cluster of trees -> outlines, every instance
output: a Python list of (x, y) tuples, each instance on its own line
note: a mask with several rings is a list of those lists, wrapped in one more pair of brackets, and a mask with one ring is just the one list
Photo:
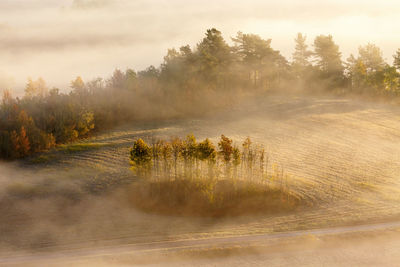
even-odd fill
[(350, 82), (349, 89), (356, 93), (396, 95), (400, 95), (400, 48), (394, 56), (393, 66), (386, 63), (382, 56), (382, 52), (380, 48), (373, 44), (367, 44), (369, 45), (359, 47), (358, 56), (351, 55), (346, 62), (346, 75)]
[(130, 152), (130, 157), (133, 168), (139, 176), (151, 176), (153, 177), (160, 176), (172, 177), (187, 176), (193, 177), (194, 165), (198, 171), (198, 169), (201, 162), (205, 162), (209, 165), (214, 165), (216, 162), (216, 150), (213, 144), (207, 139), (199, 143), (196, 142), (196, 138), (192, 135), (188, 135), (185, 140), (178, 138), (174, 138), (169, 142), (162, 140), (152, 140), (152, 144), (148, 145), (144, 140), (140, 139), (136, 140)]
[(27, 156), (32, 153), (37, 152), (51, 148), (57, 143), (62, 143), (72, 141), (80, 137), (84, 136), (94, 128), (94, 116), (92, 112), (88, 111), (82, 106), (78, 105), (70, 96), (60, 93), (55, 89), (48, 91), (42, 79), (34, 82), (30, 80), (26, 88), (26, 95), (23, 99), (16, 98), (12, 98), (8, 91), (5, 92), (2, 101), (0, 111), (0, 158), (17, 158)]
[[(146, 95), (146, 90), (138, 90), (139, 86), (146, 87), (151, 81), (146, 77), (139, 79), (135, 71), (129, 70), (123, 72), (117, 69), (110, 79), (105, 80), (98, 78), (85, 84), (80, 76), (71, 82), (71, 92), (63, 93), (57, 88), (49, 89), (44, 80), (40, 78), (36, 81), (29, 79), (25, 89), (25, 95), (21, 98), (14, 98), (8, 90), (4, 91), (0, 108), (0, 159), (12, 159), (24, 157), (50, 148), (56, 145), (73, 141), (88, 136), (92, 131), (108, 128), (133, 119), (144, 119), (146, 114), (154, 114), (142, 107), (153, 102), (160, 102), (159, 98), (153, 96), (157, 95), (155, 89)], [(148, 75), (147, 70), (140, 75)], [(151, 118), (158, 118), (156, 114)]]
[(174, 49), (170, 49), (160, 68), (160, 77), (162, 81), (169, 85), (170, 88), (186, 89), (187, 92), (194, 93), (200, 89), (204, 88), (224, 91), (238, 89), (259, 88), (265, 89), (272, 88), (279, 86), (281, 82), (288, 78), (289, 72), (289, 63), (279, 52), (271, 47), (271, 39), (265, 40), (257, 35), (251, 34), (246, 34), (239, 32), (236, 37), (232, 38), (233, 46), (229, 46), (222, 36), (221, 32), (213, 28), (206, 31), (206, 35), (197, 45), (195, 50), (188, 46), (183, 46), (178, 50)]
[(334, 43), (333, 39), (331, 35), (327, 36), (321, 35), (316, 37), (314, 41), (314, 51), (309, 50), (306, 41), (306, 37), (299, 33), (295, 40), (296, 44), (295, 51), (293, 54), (292, 71), (298, 81), (302, 82), (305, 89), (315, 87), (330, 90), (338, 89), (342, 92), (360, 94), (377, 95), (398, 96), (400, 93), (400, 48), (393, 57), (393, 66), (384, 61), (382, 50), (377, 46), (370, 43), (364, 46), (359, 47), (357, 56), (351, 54), (346, 61), (342, 61), (338, 45)]
[(130, 201), (138, 208), (145, 211), (158, 213), (196, 216), (203, 215), (208, 217), (254, 213), (270, 213), (290, 211), (302, 206), (310, 204), (300, 193), (291, 190), (294, 180), (288, 180), (288, 175), (284, 175), (283, 170), (275, 164), (269, 164), (269, 158), (262, 146), (253, 144), (250, 138), (246, 138), (240, 145), (222, 134), (216, 146), (207, 138), (199, 143), (193, 135), (187, 135), (186, 138), (172, 138), (168, 141), (152, 139), (147, 143), (142, 139), (137, 139), (130, 151), (131, 164), (138, 177), (143, 178), (139, 184), (131, 188), (132, 192), (129, 197)]
[(159, 67), (151, 66), (140, 72), (129, 69), (124, 72), (117, 69), (109, 79), (98, 78), (85, 83), (79, 76), (71, 82), (71, 92), (63, 93), (57, 88), (49, 89), (43, 79), (28, 80), (24, 98), (13, 98), (9, 92), (5, 90), (0, 107), (0, 159), (20, 158), (49, 148), (59, 143), (69, 142), (88, 135), (93, 131), (136, 120), (158, 120), (186, 115), (191, 116), (218, 109), (232, 103), (241, 94), (258, 94), (264, 91), (297, 87), (354, 93), (387, 95), (394, 96), (400, 94), (400, 49), (395, 53), (393, 66), (386, 63), (379, 48), (372, 44), (360, 47), (358, 56), (351, 55), (344, 63), (338, 46), (330, 35), (320, 35), (315, 38), (312, 49), (307, 45), (305, 36), (299, 33), (295, 39), (295, 49), (291, 63), (278, 51), (271, 47), (271, 39), (264, 39), (257, 35), (239, 32), (235, 37), (231, 38), (231, 45), (223, 38), (221, 32), (214, 28), (206, 31), (204, 38), (194, 47), (183, 46), (178, 49), (170, 49)]
[(188, 135), (185, 139), (177, 138), (173, 138), (169, 141), (152, 139), (149, 145), (142, 139), (137, 139), (130, 151), (130, 158), (133, 169), (138, 176), (156, 179), (171, 179), (218, 178), (248, 180), (266, 181), (271, 177), (283, 177), (283, 175), (278, 169), (276, 165), (273, 165), (273, 172), (268, 176), (269, 164), (269, 157), (262, 146), (253, 144), (250, 138), (246, 138), (241, 145), (234, 144), (233, 140), (223, 135), (222, 135), (216, 147), (208, 138), (198, 143), (194, 135)]
[(338, 45), (334, 41), (332, 35), (320, 35), (315, 37), (311, 49), (307, 43), (306, 36), (300, 33), (295, 37), (295, 49), (290, 63), (279, 51), (271, 48), (271, 39), (262, 39), (259, 35), (239, 33), (230, 40), (233, 41), (230, 47), (217, 29), (210, 29), (194, 50), (187, 46), (182, 46), (179, 50), (171, 49), (168, 53), (159, 69), (160, 81), (171, 89), (179, 89), (179, 92), (191, 93), (202, 92), (204, 88), (222, 91), (235, 91), (240, 90), (253, 91), (278, 90), (282, 88), (299, 87), (305, 90), (322, 90), (369, 94), (396, 95), (400, 94), (400, 49), (396, 52), (392, 66), (385, 62), (380, 48), (373, 44), (369, 44), (359, 47), (359, 52), (357, 56), (352, 55), (344, 61)]

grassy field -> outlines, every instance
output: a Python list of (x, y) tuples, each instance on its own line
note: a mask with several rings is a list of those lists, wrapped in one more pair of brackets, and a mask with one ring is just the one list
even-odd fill
[(216, 180), (193, 178), (195, 179), (158, 180), (141, 182), (138, 186), (132, 186), (129, 192), (129, 201), (137, 208), (145, 212), (150, 213), (162, 214), (168, 216), (210, 217), (217, 218), (242, 216), (252, 214), (283, 214), (297, 210), (306, 207), (308, 203), (304, 203), (303, 199), (291, 194), (282, 188), (276, 187), (272, 187), (264, 183), (246, 181), (224, 180)]
[[(0, 230), (2, 247), (22, 247), (60, 246), (79, 243), (128, 243), (146, 241), (201, 238), (295, 230), (393, 219), (400, 213), (400, 181), (398, 177), (400, 170), (400, 108), (378, 104), (370, 104), (348, 99), (297, 97), (288, 98), (277, 97), (248, 104), (227, 113), (208, 118), (166, 122), (159, 124), (128, 125), (97, 136), (83, 143), (71, 144), (29, 160), (12, 165), (8, 176), (13, 178), (0, 193), (8, 202), (0, 207), (6, 216), (0, 219)], [(129, 150), (136, 138), (162, 138), (167, 139), (171, 136), (183, 136), (192, 132), (200, 139), (210, 137), (215, 144), (221, 133), (231, 137), (239, 144), (248, 136), (265, 147), (270, 159), (270, 172), (274, 166), (290, 176), (288, 183), (292, 191), (316, 205), (305, 210), (274, 215), (255, 215), (232, 219), (190, 218), (156, 215), (137, 210), (127, 200), (125, 186), (134, 181), (129, 162)], [(26, 193), (31, 197), (27, 200), (20, 198)]]

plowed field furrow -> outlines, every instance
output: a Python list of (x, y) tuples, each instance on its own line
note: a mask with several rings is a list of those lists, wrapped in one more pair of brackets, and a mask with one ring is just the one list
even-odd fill
[(303, 187), (298, 180), (296, 189), (303, 194), (309, 194), (313, 197), (324, 198), (315, 194), (328, 194), (333, 190), (339, 191), (342, 197), (350, 197), (363, 192), (366, 188), (356, 187), (356, 183), (369, 183), (382, 186), (392, 186), (398, 183), (397, 175), (400, 170), (400, 149), (398, 143), (400, 139), (400, 113), (398, 108), (375, 104), (370, 105), (352, 100), (324, 98), (301, 98), (286, 99), (278, 98), (270, 99), (242, 109), (238, 109), (234, 113), (203, 120), (180, 122), (153, 128), (146, 125), (147, 129), (129, 127), (96, 137), (94, 141), (115, 144), (112, 148), (107, 147), (96, 152), (87, 152), (72, 156), (66, 160), (72, 164), (100, 166), (108, 170), (117, 170), (129, 166), (128, 159), (129, 147), (135, 138), (142, 137), (148, 139), (193, 133), (200, 138), (209, 137), (216, 141), (221, 133), (233, 137), (238, 144), (249, 135), (256, 143), (265, 145), (272, 162), (282, 167), (285, 173), (301, 178), (304, 182)]
[[(264, 145), (269, 156), (269, 167), (267, 171), (272, 172), (272, 165), (277, 164), (289, 176), (288, 183), (291, 190), (314, 202), (314, 207), (294, 214), (271, 216), (258, 216), (254, 218), (217, 222), (211, 222), (201, 219), (194, 219), (188, 224), (186, 219), (173, 217), (163, 218), (143, 214), (130, 216), (129, 222), (115, 222), (115, 236), (128, 239), (134, 239), (143, 236), (156, 240), (160, 238), (185, 238), (209, 236), (219, 236), (250, 233), (262, 233), (294, 229), (303, 229), (336, 224), (341, 225), (359, 221), (366, 221), (394, 217), (400, 215), (400, 108), (395, 106), (363, 103), (358, 101), (345, 99), (294, 97), (290, 98), (272, 97), (238, 108), (234, 111), (203, 119), (170, 122), (153, 126), (128, 125), (105, 134), (100, 135), (88, 141), (108, 144), (100, 149), (62, 155), (62, 159), (57, 164), (85, 170), (89, 173), (95, 168), (102, 178), (111, 180), (130, 177), (129, 150), (135, 139), (141, 137), (149, 141), (153, 138), (168, 138), (172, 136), (184, 136), (190, 133), (195, 134), (198, 139), (209, 138), (216, 144), (221, 134), (231, 137), (239, 145), (248, 135), (255, 143)], [(85, 239), (84, 233), (78, 239)], [(104, 221), (111, 215), (106, 214)], [(101, 240), (101, 233), (96, 236)]]

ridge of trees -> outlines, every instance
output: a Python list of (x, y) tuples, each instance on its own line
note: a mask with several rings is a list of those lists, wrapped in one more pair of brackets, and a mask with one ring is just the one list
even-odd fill
[(184, 115), (191, 116), (230, 105), (234, 97), (245, 94), (258, 94), (262, 92), (290, 88), (301, 88), (305, 90), (318, 90), (394, 97), (400, 95), (400, 47), (394, 56), (392, 66), (384, 61), (380, 48), (373, 44), (358, 47), (358, 55), (352, 55), (344, 62), (339, 47), (334, 41), (332, 35), (320, 35), (315, 38), (310, 49), (305, 35), (300, 33), (296, 36), (293, 59), (290, 63), (279, 51), (272, 48), (270, 39), (264, 39), (257, 35), (238, 32), (230, 46), (217, 29), (213, 28), (206, 31), (204, 38), (193, 48), (186, 44), (178, 49), (169, 49), (162, 64), (158, 67), (151, 66), (144, 70), (137, 72), (131, 69), (123, 71), (117, 69), (109, 79), (96, 78), (85, 83), (80, 76), (71, 82), (71, 92), (63, 93), (57, 88), (48, 88), (45, 81), (40, 78), (36, 80), (28, 79), (24, 97), (15, 99), (9, 91), (5, 90), (0, 105), (0, 159), (12, 159), (24, 157), (36, 152), (46, 150), (58, 144), (69, 142), (85, 137), (94, 131), (137, 120), (160, 120)]

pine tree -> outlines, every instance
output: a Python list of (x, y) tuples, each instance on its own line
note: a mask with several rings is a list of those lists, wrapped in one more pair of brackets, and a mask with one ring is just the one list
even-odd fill
[(298, 33), (296, 38), (295, 39), (295, 50), (293, 54), (293, 65), (300, 68), (304, 68), (310, 65), (309, 58), (311, 57), (312, 53), (312, 52), (308, 50), (308, 46), (306, 43), (306, 36), (305, 36), (300, 33)]
[(393, 62), (394, 68), (395, 66), (397, 70), (400, 71), (400, 48), (395, 52), (397, 53), (393, 56), (394, 58), (394, 64)]
[(343, 85), (344, 77), (344, 67), (341, 58), (341, 53), (338, 45), (334, 43), (332, 35), (320, 35), (315, 38), (314, 43), (314, 55), (316, 59), (316, 65), (321, 73), (321, 78), (327, 80), (328, 83), (327, 86), (332, 89)]

